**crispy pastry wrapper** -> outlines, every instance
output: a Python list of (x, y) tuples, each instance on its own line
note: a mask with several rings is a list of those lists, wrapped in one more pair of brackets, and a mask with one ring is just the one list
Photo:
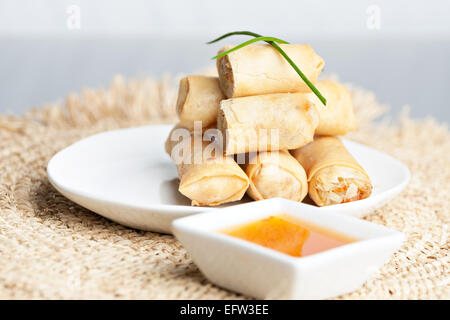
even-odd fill
[[(216, 60), (221, 88), (228, 98), (274, 93), (301, 92), (311, 92), (309, 88), (292, 67), (278, 51), (268, 44), (258, 44), (244, 47)], [(308, 45), (294, 44), (280, 44), (280, 46), (294, 62), (311, 82), (315, 83), (324, 66), (324, 62), (322, 58), (316, 54), (312, 48)], [(230, 49), (235, 46), (228, 45), (219, 50), (218, 54)]]
[(316, 130), (316, 135), (343, 135), (356, 128), (356, 122), (353, 109), (353, 105), (351, 95), (345, 86), (336, 82), (325, 80), (321, 80), (316, 83), (316, 87), (327, 100), (327, 104), (325, 107), (313, 92), (309, 94), (311, 100), (318, 110), (320, 119), (319, 124)]
[(228, 99), (221, 102), (217, 121), (217, 127), (224, 134), (224, 149), (226, 155), (262, 151), (270, 151), (294, 149), (303, 146), (313, 140), (314, 132), (319, 122), (318, 112), (305, 94), (295, 93), (289, 94), (272, 94)]
[[(215, 152), (212, 142), (204, 141), (199, 136), (201, 143), (197, 146), (194, 142), (194, 135), (192, 132), (184, 135), (184, 139), (180, 141), (175, 140), (178, 138), (176, 134), (172, 135), (176, 129), (183, 128), (178, 124), (170, 133), (165, 145), (166, 151), (175, 162), (180, 180), (179, 191), (191, 200), (192, 205), (199, 206), (201, 205), (214, 206), (229, 202), (240, 200), (247, 190), (249, 183), (248, 177), (232, 157), (224, 156), (222, 152)], [(186, 135), (190, 135), (191, 139), (186, 139)]]
[(221, 100), (226, 99), (220, 88), (218, 77), (210, 77), (198, 75), (192, 75), (181, 79), (179, 87), (176, 109), (180, 125), (181, 125), (189, 129), (194, 129), (194, 121), (201, 121), (203, 129), (215, 123), (217, 118), (217, 114)]
[(250, 185), (247, 193), (253, 200), (259, 200), (279, 197), (295, 201), (302, 201), (307, 194), (308, 186), (306, 172), (296, 159), (287, 151), (278, 151), (254, 153), (249, 156), (249, 162), (242, 166), (250, 181)]
[(372, 185), (369, 177), (365, 171), (357, 162), (338, 138), (334, 137), (322, 136), (324, 137), (318, 137), (311, 143), (301, 148), (292, 151), (292, 155), (296, 158), (306, 171), (309, 185), (309, 197), (319, 206), (323, 206), (359, 200), (369, 197), (372, 191)]

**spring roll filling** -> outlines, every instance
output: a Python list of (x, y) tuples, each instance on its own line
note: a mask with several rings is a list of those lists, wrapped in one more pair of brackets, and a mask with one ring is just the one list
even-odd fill
[(337, 204), (359, 200), (366, 198), (370, 195), (372, 187), (370, 181), (364, 174), (359, 171), (349, 167), (337, 166), (331, 166), (319, 170), (311, 180), (313, 185), (311, 187), (316, 189), (318, 194), (319, 198), (325, 202), (325, 205)]
[(218, 64), (220, 83), (222, 90), (226, 96), (230, 98), (233, 94), (234, 86), (233, 73), (230, 60), (229, 59), (228, 55), (218, 60)]

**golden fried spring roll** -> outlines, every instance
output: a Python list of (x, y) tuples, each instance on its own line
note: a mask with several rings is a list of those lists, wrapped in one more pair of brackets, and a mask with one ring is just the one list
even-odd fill
[[(266, 44), (255, 45), (247, 46), (233, 52), (217, 60), (217, 68), (222, 89), (225, 94), (228, 98), (274, 93), (301, 92), (310, 92), (309, 88), (292, 67), (279, 52), (270, 45)], [(318, 77), (324, 66), (324, 62), (321, 57), (317, 55), (309, 45), (291, 44), (280, 44), (280, 46), (294, 62), (312, 83), (316, 82)], [(219, 54), (232, 48), (234, 46), (226, 46), (219, 50)]]
[(181, 125), (189, 129), (194, 128), (194, 121), (201, 121), (203, 128), (207, 127), (216, 122), (217, 114), (221, 100), (226, 99), (220, 88), (218, 77), (211, 77), (196, 75), (191, 75), (180, 80), (177, 103), (176, 108), (179, 119)]
[(217, 122), (217, 128), (223, 132), (225, 145), (224, 150), (227, 155), (260, 151), (270, 151), (294, 149), (302, 146), (313, 140), (314, 133), (319, 121), (318, 112), (308, 99), (307, 95), (296, 93), (291, 94), (272, 94), (229, 99), (221, 101)]
[[(211, 148), (211, 143), (200, 138), (199, 149), (194, 144), (194, 136), (190, 134), (186, 129), (182, 135), (175, 129), (180, 129), (180, 126), (176, 126), (170, 133), (165, 145), (166, 151), (169, 154), (176, 164), (180, 181), (179, 190), (183, 195), (191, 199), (193, 205), (203, 205), (214, 206), (229, 202), (240, 200), (245, 193), (249, 185), (249, 181), (245, 173), (235, 161), (232, 157), (225, 156)], [(185, 139), (190, 135), (191, 139)]]
[(343, 135), (356, 128), (356, 122), (353, 110), (353, 105), (351, 95), (345, 86), (336, 82), (325, 80), (321, 80), (316, 83), (316, 87), (327, 100), (326, 106), (324, 106), (314, 93), (310, 93), (309, 95), (313, 103), (319, 111), (319, 115), (320, 121), (315, 133), (318, 135)]
[(297, 159), (307, 172), (309, 187), (309, 195), (314, 202), (319, 206), (323, 206), (354, 201), (369, 197), (372, 191), (372, 185), (369, 177), (362, 167), (355, 160), (337, 137), (318, 137), (311, 143), (301, 148), (291, 151), (294, 157)]
[(305, 171), (296, 159), (287, 151), (282, 151), (278, 151), (255, 153), (250, 156), (249, 163), (243, 166), (246, 173), (250, 181), (250, 185), (247, 193), (252, 199), (257, 200), (267, 199), (277, 197), (288, 199), (301, 202), (306, 195), (308, 190), (308, 185)]

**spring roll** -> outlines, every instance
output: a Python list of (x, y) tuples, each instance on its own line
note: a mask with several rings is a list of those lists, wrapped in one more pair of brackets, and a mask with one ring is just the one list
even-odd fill
[[(203, 205), (210, 206), (214, 206), (229, 202), (240, 200), (247, 190), (249, 183), (248, 177), (232, 157), (223, 156), (223, 153), (218, 151), (212, 147), (212, 143), (203, 140), (201, 135), (193, 134), (186, 130), (181, 134), (175, 130), (183, 127), (177, 125), (171, 132), (166, 142), (165, 149), (177, 166), (178, 174), (180, 180), (179, 191), (191, 200), (192, 205), (197, 206)], [(199, 140), (198, 147), (194, 141), (195, 135)]]
[(196, 75), (191, 75), (180, 80), (176, 109), (180, 124), (188, 129), (192, 129), (194, 126), (194, 121), (201, 121), (203, 129), (215, 123), (217, 118), (217, 113), (221, 100), (226, 99), (220, 88), (218, 77), (211, 77)]
[(372, 191), (372, 185), (369, 176), (348, 151), (338, 138), (325, 136), (323, 137), (318, 137), (311, 143), (301, 148), (292, 151), (293, 155), (305, 169), (307, 173), (309, 188), (309, 197), (319, 206), (323, 206), (360, 200), (369, 197)]
[[(274, 93), (301, 92), (310, 92), (309, 88), (283, 56), (270, 45), (266, 44), (254, 45), (244, 47), (218, 59), (216, 63), (222, 90), (228, 98)], [(309, 45), (291, 44), (280, 44), (281, 47), (312, 83), (316, 82), (318, 77), (324, 66), (324, 62), (321, 57), (317, 55)], [(232, 46), (226, 46), (219, 50), (219, 54), (234, 47)]]
[(356, 122), (353, 110), (353, 105), (351, 95), (345, 86), (336, 82), (325, 80), (321, 80), (316, 83), (316, 87), (327, 100), (326, 106), (323, 105), (316, 95), (312, 93), (308, 94), (319, 112), (320, 121), (315, 133), (318, 135), (343, 135), (356, 128)]
[(250, 185), (247, 193), (252, 199), (257, 200), (267, 199), (277, 197), (288, 199), (300, 202), (306, 196), (308, 189), (307, 179), (305, 171), (296, 159), (287, 151), (278, 151), (255, 153), (250, 156), (248, 164), (243, 166), (246, 173), (250, 181)]
[(318, 112), (306, 95), (298, 93), (286, 94), (272, 94), (229, 99), (221, 101), (217, 122), (217, 127), (224, 134), (224, 150), (227, 155), (260, 151), (268, 151), (285, 150), (298, 148), (312, 141), (314, 133), (319, 121)]

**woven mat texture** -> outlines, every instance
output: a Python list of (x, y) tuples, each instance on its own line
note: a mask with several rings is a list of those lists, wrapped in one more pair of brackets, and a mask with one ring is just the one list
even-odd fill
[[(63, 101), (37, 108), (21, 116), (0, 115), (0, 298), (5, 299), (238, 299), (247, 298), (217, 287), (204, 278), (179, 242), (169, 235), (133, 230), (114, 223), (79, 206), (59, 194), (49, 183), (46, 176), (46, 163), (56, 152), (84, 137), (106, 130), (157, 123), (175, 121), (176, 80), (168, 77), (158, 81), (151, 79), (127, 79), (117, 76), (106, 89), (85, 89), (77, 94), (71, 94)], [(359, 127), (349, 138), (387, 153), (403, 161), (412, 171), (412, 180), (406, 189), (392, 201), (366, 218), (372, 222), (402, 231), (408, 239), (391, 260), (375, 274), (357, 291), (338, 298), (346, 299), (450, 299), (449, 269), (450, 137), (448, 127), (431, 118), (412, 120), (406, 111), (395, 119), (373, 120), (384, 115), (387, 107), (379, 104), (373, 94), (361, 88), (349, 85), (353, 96)]]

